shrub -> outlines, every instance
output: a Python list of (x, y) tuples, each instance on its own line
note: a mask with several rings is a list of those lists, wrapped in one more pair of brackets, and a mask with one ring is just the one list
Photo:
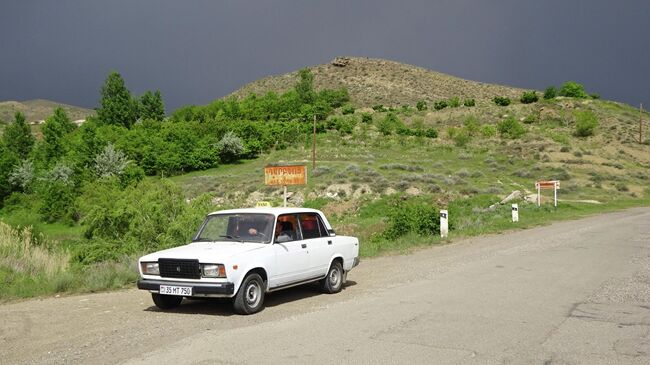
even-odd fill
[(476, 99), (470, 98), (464, 100), (463, 105), (467, 107), (474, 107), (476, 105), (475, 100)]
[(372, 107), (373, 110), (377, 112), (386, 112), (387, 110), (383, 105), (379, 104)]
[(437, 110), (441, 110), (447, 107), (448, 105), (446, 100), (441, 100), (434, 103), (434, 109)]
[(431, 138), (433, 139), (438, 137), (438, 133), (436, 129), (434, 128), (427, 128), (424, 133), (426, 137)]
[(220, 157), (222, 161), (227, 162), (231, 162), (236, 161), (243, 155), (245, 151), (244, 146), (242, 139), (235, 134), (229, 130), (222, 138), (217, 145), (219, 152)]
[(388, 113), (379, 123), (378, 128), (380, 132), (384, 135), (390, 135), (399, 129), (405, 127), (401, 120), (393, 113)]
[(129, 163), (126, 156), (123, 152), (116, 150), (110, 142), (99, 155), (95, 156), (95, 170), (98, 176), (105, 177), (117, 175), (117, 176), (121, 175), (128, 165)]
[(498, 123), (497, 128), (502, 138), (515, 139), (519, 138), (525, 134), (525, 129), (515, 118), (511, 116)]
[(496, 129), (494, 126), (486, 124), (481, 127), (481, 133), (484, 137), (489, 138), (494, 137), (496, 134)]
[(560, 150), (560, 152), (570, 152), (571, 148), (568, 146), (562, 146)]
[(22, 163), (14, 167), (14, 168), (9, 175), (8, 180), (12, 185), (17, 186), (24, 192), (28, 192), (32, 184), (35, 179), (35, 171), (34, 166), (32, 162), (28, 160), (23, 160)]
[(528, 124), (532, 124), (537, 122), (538, 120), (538, 116), (534, 114), (530, 114), (523, 119), (523, 123)]
[(434, 203), (427, 199), (422, 197), (403, 199), (400, 197), (394, 197), (391, 202), (387, 214), (388, 218), (387, 227), (383, 234), (386, 239), (395, 239), (409, 233), (414, 233), (420, 235), (433, 235), (439, 233), (439, 212), (437, 207)]
[(536, 91), (527, 91), (523, 93), (521, 97), (520, 100), (523, 104), (528, 104), (533, 103), (538, 101), (538, 97), (536, 93)]
[(494, 103), (499, 106), (507, 106), (511, 104), (511, 100), (507, 97), (495, 96), (493, 99)]
[(422, 100), (417, 102), (416, 107), (418, 111), (422, 111), (427, 109), (427, 102)]
[(364, 123), (371, 123), (373, 120), (373, 118), (371, 114), (369, 113), (362, 113), (361, 116), (361, 121)]
[(596, 99), (600, 99), (600, 95), (596, 93), (592, 93), (588, 95), (591, 97), (589, 98)]
[(568, 81), (563, 84), (560, 89), (559, 95), (567, 97), (582, 98), (587, 98), (588, 96), (584, 89), (584, 86), (580, 84), (573, 81)]
[(598, 121), (596, 116), (593, 112), (589, 111), (576, 111), (574, 115), (576, 119), (576, 126), (575, 135), (579, 137), (585, 137), (593, 135), (597, 126), (598, 126)]
[(480, 127), (478, 119), (473, 115), (469, 115), (471, 116), (466, 117), (463, 123), (464, 124), (464, 128), (465, 130), (469, 136), (474, 136), (478, 134)]
[(552, 86), (549, 86), (549, 87), (545, 89), (543, 97), (546, 100), (554, 99), (557, 95), (557, 91), (556, 87)]
[(460, 99), (457, 97), (452, 97), (454, 98), (450, 98), (447, 103), (449, 107), (456, 108), (460, 106)]
[(349, 114), (354, 114), (355, 110), (354, 106), (353, 105), (348, 103), (348, 104), (343, 105), (342, 110), (342, 114), (346, 115)]
[(471, 137), (465, 128), (459, 130), (454, 134), (453, 138), (454, 142), (457, 147), (464, 147), (470, 142), (471, 138)]

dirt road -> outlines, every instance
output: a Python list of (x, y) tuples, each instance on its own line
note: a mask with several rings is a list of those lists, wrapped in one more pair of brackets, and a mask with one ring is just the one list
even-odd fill
[(229, 302), (192, 301), (169, 313), (156, 310), (146, 292), (131, 290), (109, 293), (25, 301), (0, 306), (0, 363), (168, 364), (262, 363), (283, 364), (431, 363), (602, 364), (650, 364), (650, 208), (641, 208), (521, 231), (467, 240), (450, 245), (421, 250), (413, 254), (366, 260), (349, 275), (349, 284), (339, 295), (321, 295), (314, 286), (299, 287), (267, 296), (267, 309), (253, 317), (232, 315)]

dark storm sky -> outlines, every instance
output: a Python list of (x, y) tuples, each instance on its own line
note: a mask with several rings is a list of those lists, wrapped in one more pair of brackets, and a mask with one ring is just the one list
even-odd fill
[(244, 84), (264, 76), (288, 72), (304, 66), (329, 62), (335, 56), (346, 55), (384, 58), (408, 63), (472, 80), (539, 89), (571, 80), (583, 83), (589, 92), (599, 92), (603, 97), (636, 105), (641, 101), (650, 106), (650, 1), (646, 0), (534, 0), (353, 1), (349, 0), (309, 1), (305, 0), (231, 1), (129, 0), (118, 1), (60, 0), (39, 1), (1, 0), (0, 5), (0, 100), (23, 100), (41, 98), (87, 107), (97, 107), (100, 87), (110, 70), (120, 71), (132, 93), (138, 95), (149, 89), (161, 89), (169, 112), (184, 104), (201, 104), (230, 93)]

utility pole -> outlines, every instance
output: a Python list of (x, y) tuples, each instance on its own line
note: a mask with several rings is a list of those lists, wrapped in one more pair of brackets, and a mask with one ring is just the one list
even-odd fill
[(640, 103), (639, 123), (639, 143), (642, 144), (643, 142), (643, 137), (642, 133), (643, 121), (642, 119), (643, 107), (642, 103)]
[(316, 115), (314, 115), (313, 126), (313, 134), (312, 153), (313, 169), (317, 168), (316, 167)]

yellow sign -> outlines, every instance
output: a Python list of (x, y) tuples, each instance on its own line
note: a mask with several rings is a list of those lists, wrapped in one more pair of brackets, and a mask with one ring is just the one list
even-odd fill
[(273, 186), (300, 185), (306, 185), (307, 177), (306, 165), (290, 165), (288, 166), (269, 166), (265, 167), (265, 185)]
[(269, 203), (271, 202), (265, 201), (259, 201), (256, 203), (256, 207), (270, 207), (273, 206)]

